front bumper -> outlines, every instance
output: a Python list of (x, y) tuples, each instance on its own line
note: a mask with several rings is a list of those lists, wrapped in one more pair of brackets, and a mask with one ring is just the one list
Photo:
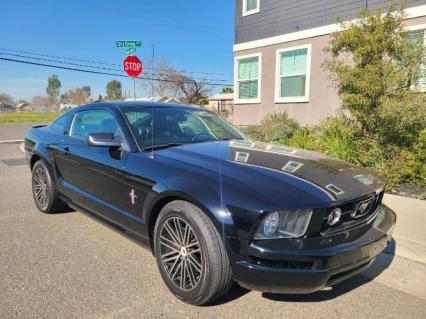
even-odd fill
[(327, 237), (321, 238), (320, 242), (325, 248), (294, 249), (280, 248), (278, 242), (269, 241), (269, 245), (265, 243), (252, 243), (248, 250), (250, 260), (237, 261), (233, 266), (237, 282), (242, 286), (249, 289), (275, 293), (310, 293), (338, 283), (362, 271), (370, 266), (377, 255), (383, 251), (391, 239), (396, 220), (396, 214), (386, 206), (382, 205), (374, 220), (367, 226), (368, 230), (352, 241), (352, 235), (350, 231), (340, 234), (350, 239), (346, 242), (338, 245), (326, 245), (333, 240)]

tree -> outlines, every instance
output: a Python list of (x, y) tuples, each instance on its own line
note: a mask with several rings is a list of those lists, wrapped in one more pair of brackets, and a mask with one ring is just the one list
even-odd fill
[[(153, 91), (152, 95), (172, 98), (176, 98), (183, 103), (203, 105), (207, 103), (207, 96), (211, 89), (206, 80), (196, 78), (169, 65), (167, 61), (161, 60), (153, 76), (160, 78), (163, 81), (155, 81), (153, 88), (148, 91)], [(142, 80), (142, 89), (151, 88), (151, 80)]]
[(231, 87), (226, 87), (222, 89), (222, 93), (234, 93), (234, 89)]
[(180, 72), (176, 72), (168, 77), (167, 80), (171, 81), (171, 86), (176, 88), (179, 95), (179, 100), (186, 104), (205, 105), (207, 101), (207, 96), (211, 89), (208, 85), (205, 80), (198, 80), (192, 77)]
[(108, 82), (106, 86), (106, 99), (109, 100), (121, 100), (122, 96), (122, 87), (121, 82), (120, 82), (116, 80), (111, 80), (113, 81)]
[(49, 109), (50, 103), (50, 98), (49, 98), (45, 96), (34, 96), (31, 103), (32, 103), (32, 106), (33, 110), (38, 111), (44, 110), (44, 111)]
[(404, 14), (403, 7), (397, 8), (391, 4), (385, 12), (380, 8), (373, 12), (361, 11), (358, 15), (359, 21), (351, 23), (340, 22), (344, 31), (332, 34), (329, 45), (326, 50), (331, 56), (324, 64), (330, 71), (332, 80), (336, 84), (342, 103), (342, 108), (348, 111), (360, 126), (366, 136), (375, 136), (382, 145), (392, 144), (399, 147), (412, 145), (417, 138), (420, 131), (426, 124), (426, 102), (424, 94), (420, 94), (417, 89), (421, 73), (422, 51), (422, 46), (419, 41), (413, 41), (414, 36), (407, 31), (403, 25)]
[(91, 94), (91, 90), (90, 86), (83, 86), (82, 89), (84, 91), (90, 101)]
[(13, 98), (10, 96), (4, 93), (0, 93), (0, 104), (9, 105), (13, 105), (15, 104)]
[(56, 102), (58, 97), (60, 93), (61, 83), (57, 75), (53, 75), (48, 78), (48, 84), (46, 90), (46, 92), (49, 98), (52, 103)]
[[(170, 82), (166, 81), (158, 81), (154, 84), (153, 91), (153, 95), (156, 96), (175, 98), (179, 97), (178, 96), (177, 88)], [(174, 74), (178, 71), (168, 64), (167, 60), (161, 60), (156, 70), (156, 76), (163, 78), (166, 80), (173, 74)], [(151, 84), (145, 85), (147, 86)]]
[(86, 86), (83, 86), (83, 87), (70, 90), (63, 95), (61, 96), (61, 100), (65, 103), (80, 105), (86, 104), (86, 103), (90, 102), (90, 87)]

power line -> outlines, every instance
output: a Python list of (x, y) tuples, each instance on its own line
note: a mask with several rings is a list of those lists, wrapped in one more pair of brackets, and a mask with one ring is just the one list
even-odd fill
[[(11, 62), (18, 63), (33, 65), (46, 67), (67, 70), (95, 74), (113, 76), (126, 78), (130, 78), (128, 76), (121, 74), (117, 74), (99, 71), (83, 69), (74, 68), (70, 67), (54, 65), (42, 63), (14, 59), (8, 58), (0, 57), (0, 60)], [(160, 82), (177, 83), (193, 84), (195, 81), (179, 81), (163, 79), (144, 77), (138, 77), (138, 79), (158, 81)], [(212, 86), (232, 86), (232, 84), (212, 83), (207, 82), (204, 84)]]
[[(102, 70), (118, 72), (122, 72), (122, 69), (105, 68), (105, 67), (94, 66), (83, 64), (67, 62), (36, 57), (29, 56), (25, 55), (8, 53), (4, 53), (0, 52), (0, 55), (4, 55), (21, 58), (48, 62), (57, 63), (69, 65), (82, 67), (89, 68), (98, 69)], [(226, 82), (229, 80), (219, 79), (197, 78), (196, 77), (197, 80), (222, 82)], [(169, 74), (162, 73), (158, 73), (155, 72), (150, 74), (154, 74), (158, 76), (169, 76)]]
[[(93, 60), (83, 59), (79, 58), (65, 57), (54, 55), (47, 54), (43, 53), (39, 53), (14, 49), (0, 48), (0, 51), (5, 51), (23, 54), (35, 55), (49, 58), (53, 58), (71, 61), (82, 62), (96, 64), (106, 65), (120, 67), (122, 65), (113, 63)], [(182, 70), (176, 70), (183, 73), (191, 74), (208, 75), (210, 75), (225, 76), (230, 74), (218, 73), (201, 72)], [(146, 69), (151, 69), (151, 67), (146, 67)]]

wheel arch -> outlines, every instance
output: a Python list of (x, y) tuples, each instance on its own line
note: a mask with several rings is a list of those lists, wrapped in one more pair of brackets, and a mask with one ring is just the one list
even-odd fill
[(36, 162), (41, 159), (42, 160), (43, 160), (50, 170), (51, 168), (51, 161), (49, 160), (49, 156), (47, 151), (44, 145), (38, 144), (36, 144), (33, 149), (32, 152), (32, 154), (30, 160), (30, 169), (32, 170), (33, 167)]
[(30, 168), (32, 172), (33, 166), (34, 168), (35, 163), (41, 159), (42, 159), (42, 157), (36, 153), (32, 155), (30, 161)]
[[(154, 230), (156, 222), (161, 211), (167, 204), (171, 202), (176, 200), (180, 200), (188, 202), (196, 206), (203, 211), (212, 222), (214, 226), (219, 233), (222, 233), (222, 229), (221, 226), (223, 222), (218, 218), (218, 214), (213, 209), (206, 206), (199, 200), (194, 197), (183, 192), (177, 191), (173, 191), (169, 190), (162, 193), (157, 196), (152, 202), (148, 209), (147, 223), (149, 240), (149, 245), (152, 253), (155, 254), (154, 249)], [(227, 246), (226, 237), (227, 236), (223, 236), (225, 246)]]

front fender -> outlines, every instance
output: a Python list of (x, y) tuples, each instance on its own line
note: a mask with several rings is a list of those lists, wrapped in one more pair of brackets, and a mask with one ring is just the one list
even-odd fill
[[(222, 202), (221, 204), (221, 197), (219, 192), (206, 181), (202, 182), (192, 178), (173, 177), (153, 186), (154, 195), (146, 200), (144, 212), (146, 213), (143, 220), (150, 220), (150, 215), (157, 203), (164, 201), (167, 198), (180, 198), (189, 201), (203, 210), (211, 219), (220, 234), (223, 232), (223, 225), (233, 225), (234, 224), (231, 216)], [(226, 235), (234, 235), (234, 231), (232, 234), (226, 233)]]
[(153, 187), (153, 191), (147, 198), (145, 202), (143, 219), (147, 222), (146, 224), (147, 230), (152, 238), (153, 229), (152, 220), (156, 218), (159, 212), (164, 205), (172, 200), (179, 199), (187, 201), (199, 207), (210, 219), (213, 223), (217, 231), (221, 236), (224, 242), (225, 247), (229, 248), (231, 244), (230, 239), (238, 236), (232, 217), (226, 208), (221, 202), (221, 197), (218, 191), (206, 182), (202, 182), (195, 179), (181, 178), (171, 178), (157, 184)]

